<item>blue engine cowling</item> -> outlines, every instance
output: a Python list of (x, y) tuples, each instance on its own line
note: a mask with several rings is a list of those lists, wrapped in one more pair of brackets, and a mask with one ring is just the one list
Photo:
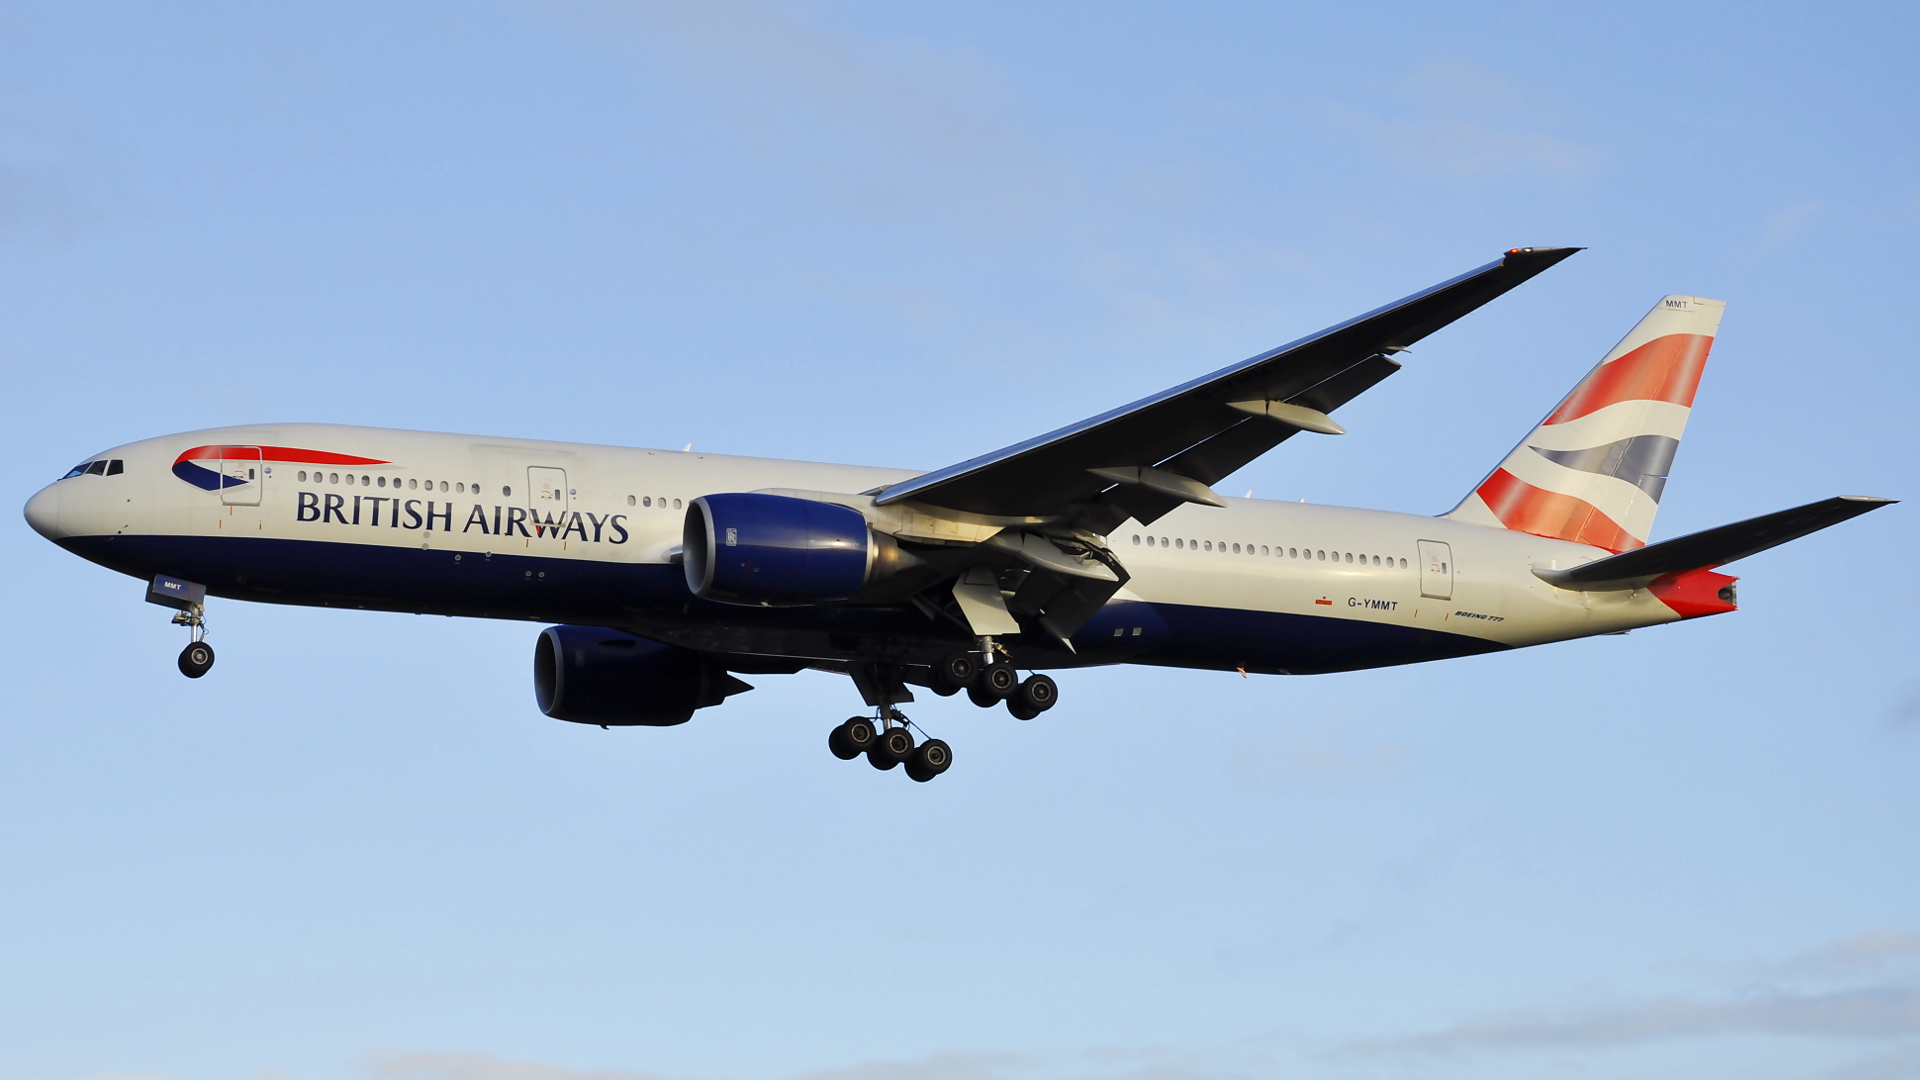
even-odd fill
[(697, 652), (599, 627), (563, 625), (545, 628), (536, 642), (534, 681), (537, 704), (545, 715), (566, 721), (614, 726), (670, 726), (688, 721), (696, 709), (719, 704), (728, 696), (751, 688)]
[(864, 517), (856, 510), (836, 504), (769, 494), (731, 493), (694, 498), (686, 515), (683, 537), (684, 570), (690, 591), (704, 599), (740, 604), (801, 605), (847, 600), (860, 591), (872, 571), (878, 545)]

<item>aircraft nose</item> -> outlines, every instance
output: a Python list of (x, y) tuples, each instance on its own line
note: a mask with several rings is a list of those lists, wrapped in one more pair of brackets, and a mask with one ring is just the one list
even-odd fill
[(34, 530), (49, 540), (59, 540), (63, 534), (59, 527), (59, 492), (56, 485), (49, 485), (38, 492), (29, 500), (24, 509), (24, 516)]

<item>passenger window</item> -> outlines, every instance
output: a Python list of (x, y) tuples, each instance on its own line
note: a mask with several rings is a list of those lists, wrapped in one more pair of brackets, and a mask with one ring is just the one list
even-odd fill
[(1176, 538), (1174, 541), (1174, 545), (1176, 549), (1184, 549), (1184, 543), (1182, 539)]
[(417, 489), (418, 483), (417, 479), (409, 479), (408, 482), (409, 489)]
[(1354, 557), (1353, 553), (1346, 553), (1344, 558), (1346, 563), (1351, 564), (1354, 562)]
[(1406, 559), (1402, 558), (1399, 561), (1399, 567), (1404, 569), (1408, 567), (1408, 563)]
[(1141, 543), (1141, 538), (1139, 534), (1133, 534), (1132, 539), (1132, 544), (1138, 547)]
[(463, 481), (455, 484), (455, 493), (465, 493), (466, 487)]
[(302, 470), (297, 473), (297, 478), (299, 482), (307, 482), (307, 471)]
[(339, 474), (329, 474), (330, 479), (329, 480), (330, 483), (339, 483)]
[(1298, 550), (1293, 548), (1288, 548), (1288, 557), (1293, 558), (1298, 558)]
[(1237, 554), (1241, 552), (1241, 545), (1237, 543), (1232, 545), (1232, 551)]
[(673, 508), (678, 509), (682, 508), (681, 499), (673, 499)]
[(1323, 550), (1319, 550), (1316, 556), (1317, 560), (1322, 561), (1326, 560), (1326, 552)]
[(627, 505), (632, 506), (636, 505), (636, 497), (629, 495), (627, 498)]
[(652, 497), (642, 497), (642, 505), (645, 507), (652, 507)]
[(1381, 558), (1376, 555), (1372, 557), (1372, 565), (1377, 566), (1381, 565)]
[(1213, 551), (1213, 542), (1209, 540), (1205, 542), (1205, 546), (1204, 550), (1209, 551)]
[(377, 486), (383, 488), (387, 487), (387, 478), (383, 476), (377, 479)]
[(449, 492), (449, 482), (442, 481), (438, 483), (440, 492), (445, 493)]
[(511, 497), (511, 490), (510, 486), (504, 486), (501, 488), (503, 497)]
[(117, 475), (123, 473), (123, 459), (113, 459), (108, 462), (106, 475)]

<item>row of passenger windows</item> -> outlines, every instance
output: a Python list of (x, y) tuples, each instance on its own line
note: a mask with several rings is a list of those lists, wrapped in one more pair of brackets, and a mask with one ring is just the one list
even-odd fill
[(77, 465), (60, 479), (68, 479), (83, 475), (118, 475), (124, 472), (123, 459), (103, 459)]
[[(1170, 546), (1178, 550), (1207, 551), (1287, 558), (1342, 562), (1349, 564), (1396, 567), (1395, 557), (1359, 553), (1248, 544), (1177, 538), (1157, 537), (1134, 534), (1131, 541), (1136, 545), (1157, 546), (1163, 548)], [(1409, 565), (1405, 558), (1397, 559), (1397, 568), (1406, 569)]]
[[(311, 473), (311, 482), (317, 484), (344, 484), (348, 486), (362, 486), (401, 489), (402, 478), (374, 477), (363, 475), (315, 472)], [(442, 492), (466, 493), (469, 489), (478, 495), (481, 485), (438, 481), (436, 489)], [(435, 491), (437, 482), (430, 480), (406, 479), (405, 484), (406, 489)], [(297, 473), (298, 482), (309, 482), (309, 473), (304, 470)], [(502, 495), (510, 495), (510, 488), (502, 488)]]
[[(402, 479), (378, 476), (314, 472), (302, 470), (297, 475), (299, 483), (338, 484), (400, 489), (403, 485)], [(481, 489), (479, 483), (472, 483), (438, 481), (437, 490), (441, 492), (468, 493), (479, 494)], [(626, 502), (630, 506), (669, 508), (668, 497), (636, 496), (629, 495)], [(431, 480), (405, 479), (405, 489), (434, 491), (437, 483)], [(89, 466), (83, 464), (67, 475), (74, 476), (90, 470)], [(116, 460), (111, 463), (109, 474), (120, 472), (120, 462)], [(674, 498), (670, 501), (672, 509), (682, 509), (682, 499)], [(501, 491), (502, 497), (511, 497), (511, 486), (502, 486)], [(94, 462), (93, 466), (108, 466), (108, 462)]]

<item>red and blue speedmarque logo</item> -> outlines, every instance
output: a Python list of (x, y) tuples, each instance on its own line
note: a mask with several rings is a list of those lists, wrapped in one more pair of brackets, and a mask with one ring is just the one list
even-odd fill
[(172, 473), (181, 480), (207, 491), (236, 488), (249, 484), (250, 470), (260, 468), (267, 462), (298, 464), (346, 466), (388, 465), (389, 461), (308, 449), (276, 446), (234, 445), (207, 445), (189, 449), (178, 456), (172, 466)]

